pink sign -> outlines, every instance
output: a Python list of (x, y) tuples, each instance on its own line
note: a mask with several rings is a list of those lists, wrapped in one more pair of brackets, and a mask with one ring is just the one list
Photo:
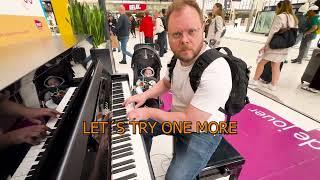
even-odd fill
[(268, 110), (257, 105), (249, 104), (243, 111), (232, 118), (234, 120), (238, 122), (238, 135), (226, 135), (225, 137), (233, 146), (244, 157), (246, 161), (240, 175), (240, 180), (255, 180), (259, 179), (268, 180), (285, 180), (283, 179), (297, 180), (305, 179), (312, 180), (318, 180), (320, 176), (320, 131), (313, 131), (307, 132), (289, 122)]

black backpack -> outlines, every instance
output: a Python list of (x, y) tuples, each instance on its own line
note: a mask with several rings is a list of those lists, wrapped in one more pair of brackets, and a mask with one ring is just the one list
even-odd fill
[[(239, 112), (243, 109), (245, 105), (249, 103), (249, 100), (247, 96), (247, 90), (249, 79), (249, 74), (250, 72), (245, 62), (238, 58), (233, 56), (231, 50), (225, 47), (220, 48), (212, 49), (205, 51), (202, 55), (201, 54), (196, 61), (191, 70), (189, 74), (191, 87), (195, 93), (200, 83), (201, 78), (202, 74), (207, 67), (216, 59), (222, 57), (227, 61), (229, 65), (231, 70), (232, 80), (232, 87), (230, 95), (226, 103), (224, 108), (220, 107), (219, 110), (220, 111), (227, 115), (227, 122), (229, 122), (232, 115), (234, 115)], [(177, 60), (174, 56), (169, 64), (168, 63), (170, 83), (173, 75), (173, 71), (177, 61)], [(219, 53), (220, 49), (226, 50), (227, 54)]]

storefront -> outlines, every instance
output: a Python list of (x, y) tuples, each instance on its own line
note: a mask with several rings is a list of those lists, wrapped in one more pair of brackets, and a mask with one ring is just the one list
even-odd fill
[(134, 14), (138, 14), (147, 10), (151, 13), (155, 12), (156, 11), (161, 11), (161, 9), (167, 9), (171, 2), (149, 1), (106, 1), (106, 8), (108, 12), (113, 13), (118, 13), (118, 9), (120, 5), (123, 5), (126, 9), (127, 12)]
[[(253, 27), (252, 32), (257, 33), (265, 34), (269, 33), (275, 14), (276, 6), (265, 6), (263, 10), (263, 11), (258, 12), (257, 15), (255, 22), (254, 29)], [(297, 4), (292, 4), (294, 12), (296, 13), (298, 10), (304, 3), (299, 3)]]

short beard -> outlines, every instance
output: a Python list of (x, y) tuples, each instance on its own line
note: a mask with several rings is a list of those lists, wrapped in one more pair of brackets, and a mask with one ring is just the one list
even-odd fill
[(195, 51), (195, 52), (191, 58), (187, 58), (187, 59), (180, 56), (176, 53), (174, 52), (175, 57), (179, 59), (181, 61), (185, 63), (189, 63), (195, 60), (195, 59), (199, 54), (203, 46), (203, 44), (201, 44)]

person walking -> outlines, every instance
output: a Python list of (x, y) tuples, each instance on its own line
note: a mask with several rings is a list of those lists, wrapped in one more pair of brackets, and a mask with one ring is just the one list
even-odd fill
[(213, 7), (212, 14), (213, 12), (213, 19), (209, 27), (207, 38), (207, 42), (208, 42), (210, 47), (214, 48), (219, 46), (220, 44), (221, 38), (223, 35), (224, 27), (225, 29), (224, 22), (224, 17), (222, 8), (222, 4), (218, 3), (216, 3)]
[(153, 43), (153, 36), (154, 36), (153, 32), (154, 24), (152, 18), (149, 14), (149, 11), (146, 11), (145, 13), (145, 17), (142, 18), (140, 26), (140, 32), (143, 32), (145, 37), (145, 43)]
[(309, 9), (308, 13), (307, 11), (307, 31), (304, 32), (303, 35), (299, 49), (299, 53), (297, 58), (292, 60), (291, 59), (291, 63), (296, 63), (300, 64), (302, 63), (302, 59), (306, 58), (312, 41), (313, 40), (315, 39), (317, 35), (316, 31), (318, 30), (319, 24), (319, 17), (318, 13), (319, 11), (319, 7), (317, 6), (312, 6)]
[(126, 55), (129, 55), (127, 56), (132, 57), (132, 55), (131, 53), (127, 51), (127, 45), (129, 38), (129, 19), (127, 15), (125, 13), (125, 7), (121, 5), (119, 8), (120, 16), (118, 20), (118, 22), (116, 26), (116, 30), (118, 38), (121, 44), (121, 48), (123, 56), (123, 59), (118, 63), (122, 64), (126, 64)]
[(270, 49), (269, 44), (273, 37), (273, 35), (283, 28), (287, 28), (288, 24), (290, 28), (296, 27), (294, 28), (298, 28), (298, 20), (293, 12), (292, 6), (289, 0), (281, 1), (277, 4), (276, 11), (276, 15), (273, 21), (268, 38), (266, 42), (264, 47), (259, 51), (263, 53), (261, 58), (262, 60), (258, 63), (253, 80), (248, 83), (253, 86), (257, 86), (259, 85), (258, 81), (260, 77), (263, 72), (265, 64), (271, 61), (272, 74), (272, 80), (270, 84), (268, 84), (268, 88), (273, 91), (276, 90), (276, 86), (278, 82), (280, 75), (280, 65), (286, 58), (288, 54), (288, 48), (282, 49)]

